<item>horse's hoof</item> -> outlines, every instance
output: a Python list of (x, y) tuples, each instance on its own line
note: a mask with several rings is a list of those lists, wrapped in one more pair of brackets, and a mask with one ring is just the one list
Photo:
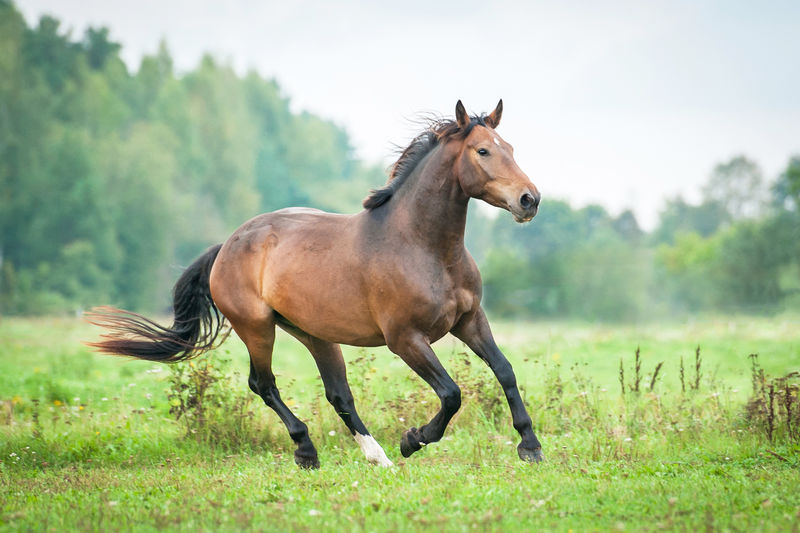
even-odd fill
[(537, 463), (542, 462), (543, 458), (542, 449), (541, 447), (531, 450), (518, 446), (518, 454), (521, 460), (528, 462)]
[(308, 456), (299, 454), (297, 450), (294, 453), (295, 463), (300, 467), (304, 469), (317, 469), (320, 467), (320, 463), (316, 455), (312, 456)]
[(402, 456), (408, 458), (422, 447), (420, 440), (421, 435), (417, 428), (412, 428), (405, 432), (402, 437), (400, 447)]

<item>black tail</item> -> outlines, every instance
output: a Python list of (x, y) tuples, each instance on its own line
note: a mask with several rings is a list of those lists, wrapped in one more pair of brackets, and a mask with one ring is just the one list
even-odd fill
[(209, 287), (209, 277), (212, 266), (222, 245), (216, 245), (208, 250), (185, 270), (178, 280), (173, 290), (173, 300), (174, 322), (169, 329), (139, 314), (110, 307), (96, 308), (85, 316), (91, 324), (106, 328), (108, 332), (99, 343), (86, 343), (103, 353), (129, 356), (152, 361), (175, 362), (191, 358), (211, 349), (221, 333), (225, 339), (230, 331), (226, 327), (225, 320), (212, 300)]

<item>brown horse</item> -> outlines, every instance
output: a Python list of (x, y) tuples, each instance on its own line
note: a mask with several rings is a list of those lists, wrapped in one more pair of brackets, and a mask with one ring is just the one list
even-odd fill
[(463, 244), (469, 198), (477, 198), (511, 212), (518, 223), (531, 220), (537, 212), (541, 194), (514, 161), (512, 147), (495, 133), (502, 114), (502, 100), (491, 114), (470, 117), (460, 101), (456, 104), (456, 120), (436, 121), (407, 147), (393, 167), (387, 186), (372, 191), (363, 203), (365, 210), (353, 215), (332, 214), (313, 209), (291, 208), (257, 216), (240, 227), (224, 244), (211, 248), (184, 272), (174, 289), (174, 325), (167, 329), (137, 314), (109, 308), (92, 313), (89, 320), (112, 331), (94, 346), (104, 352), (166, 362), (186, 359), (210, 348), (228, 320), (247, 348), (250, 356), (249, 386), (282, 419), (296, 445), (295, 460), (301, 467), (317, 467), (320, 463), (306, 427), (280, 398), (271, 366), (276, 325), (297, 338), (313, 355), (325, 386), (326, 396), (371, 462), (386, 466), (392, 464), (356, 412), (339, 343), (360, 346), (386, 345), (435, 390), (442, 407), (428, 424), (404, 432), (399, 449), (406, 458), (426, 444), (439, 441), (461, 402), (460, 390), (441, 364), (430, 345), (449, 332), (467, 344), (491, 368), (507, 396), (515, 429), (522, 435), (517, 454), (525, 461), (541, 461), (541, 448), (520, 395), (512, 367), (495, 342), (480, 304), (482, 288), (479, 270)]

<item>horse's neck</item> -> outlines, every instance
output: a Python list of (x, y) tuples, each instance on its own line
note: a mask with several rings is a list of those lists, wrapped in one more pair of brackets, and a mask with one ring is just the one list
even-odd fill
[(398, 229), (433, 252), (449, 258), (453, 253), (461, 253), (464, 245), (464, 235), (469, 197), (463, 192), (453, 172), (455, 156), (440, 145), (424, 158), (391, 200), (392, 222)]

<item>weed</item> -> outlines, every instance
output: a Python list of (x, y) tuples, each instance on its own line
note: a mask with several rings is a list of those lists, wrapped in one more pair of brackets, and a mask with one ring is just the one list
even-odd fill
[(751, 364), (751, 375), (753, 386), (752, 394), (745, 407), (745, 418), (749, 424), (757, 430), (764, 433), (770, 442), (775, 442), (779, 435), (784, 436), (790, 442), (800, 442), (800, 411), (797, 400), (800, 389), (800, 372), (794, 371), (780, 377), (770, 377), (765, 374), (758, 361), (758, 354), (750, 354)]
[(631, 390), (638, 393), (640, 389), (641, 373), (641, 368), (640, 347), (637, 346), (635, 353), (634, 376), (634, 382), (632, 386)]
[(217, 355), (213, 365), (208, 354), (192, 361), (172, 365), (167, 396), (170, 407), (169, 411), (184, 427), (187, 435), (207, 444), (221, 444), (232, 449), (246, 445), (254, 446), (262, 442), (265, 436), (263, 432), (259, 432), (253, 409), (253, 400), (255, 396), (247, 393), (242, 385), (244, 381), (238, 373), (228, 374), (227, 369), (230, 361)]
[(681, 391), (684, 395), (686, 391), (685, 376), (684, 360), (682, 355), (681, 354), (680, 361), (680, 365), (679, 374), (681, 387)]
[(652, 392), (657, 381), (658, 374), (661, 369), (663, 365), (663, 362), (659, 362), (656, 367), (653, 373), (650, 383), (649, 387), (649, 391)]
[(701, 363), (700, 346), (698, 345), (695, 352), (695, 378), (693, 383), (690, 383), (690, 388), (693, 390), (698, 391), (700, 390), (701, 370)]
[[(642, 360), (640, 347), (637, 346), (635, 353), (633, 383), (628, 386), (629, 392), (639, 393), (641, 389), (642, 373)], [(659, 373), (663, 365), (663, 362), (659, 362), (656, 366), (651, 377), (648, 391), (653, 392), (655, 385), (656, 385)], [(621, 393), (624, 397), (626, 387), (625, 386), (625, 382), (624, 363), (622, 358), (620, 359), (619, 376), (619, 380), (621, 388)], [(681, 369), (683, 368), (681, 360)]]

